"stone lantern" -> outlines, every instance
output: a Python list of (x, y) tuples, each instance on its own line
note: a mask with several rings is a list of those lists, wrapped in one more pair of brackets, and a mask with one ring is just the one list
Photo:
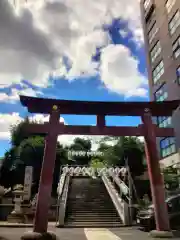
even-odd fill
[(24, 191), (20, 189), (14, 189), (13, 193), (14, 195), (14, 208), (10, 215), (8, 217), (8, 222), (19, 223), (25, 223), (25, 216), (22, 210), (21, 205), (23, 201)]

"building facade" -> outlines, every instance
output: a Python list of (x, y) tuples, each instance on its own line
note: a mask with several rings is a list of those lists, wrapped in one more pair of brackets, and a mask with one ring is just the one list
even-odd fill
[[(144, 31), (145, 47), (147, 59), (147, 66), (149, 83), (150, 97), (151, 101), (159, 101), (180, 99), (180, 0), (141, 0), (141, 12), (143, 29)], [(179, 152), (180, 146), (180, 112), (178, 109), (173, 115), (173, 117), (159, 117), (155, 119), (156, 122), (159, 127), (167, 127), (171, 126), (175, 127), (176, 138), (159, 138), (157, 141), (161, 162), (166, 166), (172, 165), (180, 162)]]
[[(8, 0), (9, 3), (12, 4), (13, 7), (20, 7), (20, 6), (25, 4), (29, 2), (29, 0)], [(32, 0), (30, 0), (30, 1), (31, 1)]]

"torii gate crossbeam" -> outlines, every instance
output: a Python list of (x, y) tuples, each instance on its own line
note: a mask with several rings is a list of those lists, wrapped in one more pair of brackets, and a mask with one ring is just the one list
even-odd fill
[[(56, 155), (56, 148), (57, 138), (59, 134), (107, 135), (116, 136), (144, 136), (145, 140), (145, 145), (149, 176), (151, 185), (152, 197), (154, 205), (155, 211), (156, 228), (160, 231), (170, 231), (167, 207), (165, 203), (165, 196), (163, 180), (160, 170), (158, 153), (156, 143), (156, 136), (161, 137), (167, 137), (174, 136), (174, 132), (172, 128), (162, 129), (153, 124), (152, 116), (171, 116), (173, 111), (176, 110), (180, 103), (180, 101), (152, 102), (126, 102), (121, 103), (115, 102), (88, 102), (47, 99), (20, 96), (21, 103), (28, 108), (28, 111), (32, 113), (39, 113), (50, 114), (49, 123), (41, 124), (30, 124), (26, 130), (32, 133), (40, 133), (46, 135), (46, 140), (43, 163), (39, 188), (37, 205), (34, 226), (34, 232), (43, 233), (47, 231), (48, 219), (48, 212), (51, 196), (51, 188)], [(97, 126), (70, 126), (59, 123), (60, 114), (76, 114), (97, 115)], [(143, 124), (136, 127), (107, 127), (105, 123), (105, 115), (126, 116), (124, 115), (135, 116), (141, 116), (142, 122)]]

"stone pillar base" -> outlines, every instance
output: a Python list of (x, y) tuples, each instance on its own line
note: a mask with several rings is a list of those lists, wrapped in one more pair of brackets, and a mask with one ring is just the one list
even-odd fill
[(13, 212), (8, 216), (7, 221), (11, 223), (26, 223), (26, 217), (23, 213), (19, 213)]
[(172, 232), (170, 231), (164, 231), (152, 230), (149, 234), (150, 237), (157, 238), (173, 238), (174, 237)]
[(44, 233), (30, 232), (26, 232), (21, 238), (21, 240), (58, 240), (58, 239), (54, 233), (50, 232)]

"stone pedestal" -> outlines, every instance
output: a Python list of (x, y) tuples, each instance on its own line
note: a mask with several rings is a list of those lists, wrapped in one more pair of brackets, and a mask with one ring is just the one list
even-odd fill
[(162, 231), (154, 230), (150, 232), (149, 235), (150, 237), (157, 238), (173, 238), (174, 237), (172, 232), (170, 231)]
[(50, 232), (44, 233), (30, 232), (26, 232), (21, 238), (21, 240), (58, 240), (58, 239), (54, 233)]
[(13, 192), (15, 196), (14, 198), (15, 206), (14, 204), (14, 209), (8, 217), (7, 221), (11, 223), (24, 223), (26, 222), (26, 218), (23, 212), (22, 213), (21, 204), (23, 200), (23, 198), (24, 192), (21, 190), (17, 190), (13, 191)]

